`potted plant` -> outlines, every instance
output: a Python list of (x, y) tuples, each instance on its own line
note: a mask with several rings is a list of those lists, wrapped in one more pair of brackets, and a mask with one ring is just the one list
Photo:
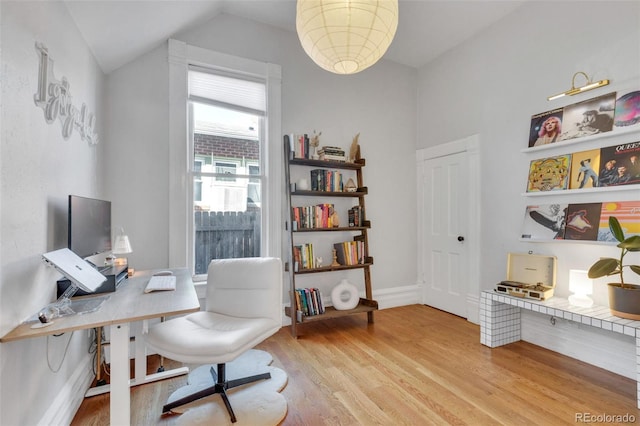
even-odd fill
[(640, 285), (630, 284), (624, 280), (624, 268), (628, 268), (640, 276), (640, 265), (626, 265), (623, 263), (626, 255), (630, 252), (640, 252), (640, 235), (636, 235), (626, 238), (618, 219), (613, 216), (609, 216), (609, 229), (618, 242), (617, 246), (621, 251), (619, 259), (611, 258), (602, 258), (593, 264), (588, 272), (589, 279), (600, 278), (606, 276), (619, 275), (620, 281), (613, 283), (608, 283), (609, 303), (610, 309), (613, 315), (629, 319), (640, 320)]

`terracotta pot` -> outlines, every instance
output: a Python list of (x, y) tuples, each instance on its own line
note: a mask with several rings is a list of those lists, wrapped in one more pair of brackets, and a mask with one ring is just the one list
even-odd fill
[(623, 318), (635, 320), (640, 320), (640, 286), (627, 284), (622, 288), (620, 283), (608, 283), (609, 304), (611, 313), (616, 316)]

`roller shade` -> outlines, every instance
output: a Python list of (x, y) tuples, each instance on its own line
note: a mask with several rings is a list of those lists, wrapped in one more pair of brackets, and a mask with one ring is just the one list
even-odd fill
[(189, 69), (189, 96), (191, 99), (196, 98), (207, 99), (219, 103), (237, 106), (264, 114), (266, 110), (266, 88), (264, 83), (255, 81), (236, 78), (224, 75), (210, 73)]

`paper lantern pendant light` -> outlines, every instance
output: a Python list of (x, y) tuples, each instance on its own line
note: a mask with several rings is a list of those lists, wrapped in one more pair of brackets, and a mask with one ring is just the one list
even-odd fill
[(328, 71), (339, 74), (352, 74), (362, 71), (377, 62), (384, 54), (390, 45), (396, 32), (398, 21), (398, 0), (297, 0), (296, 25), (298, 36), (305, 51), (317, 65)]

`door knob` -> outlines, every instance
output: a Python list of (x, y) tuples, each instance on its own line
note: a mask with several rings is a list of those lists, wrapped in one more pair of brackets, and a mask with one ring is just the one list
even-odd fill
[(462, 236), (458, 236), (457, 239), (459, 242), (463, 242), (464, 241), (464, 237)]

